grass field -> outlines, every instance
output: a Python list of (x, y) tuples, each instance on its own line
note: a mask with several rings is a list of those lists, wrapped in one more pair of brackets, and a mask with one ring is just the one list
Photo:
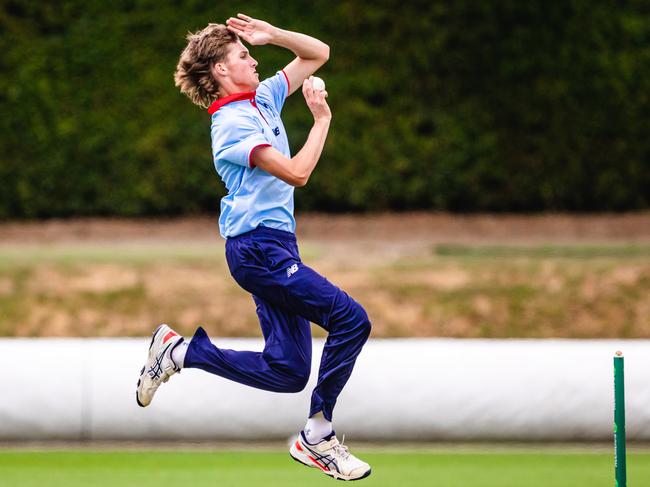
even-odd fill
[[(50, 451), (40, 452), (0, 451), (0, 485), (4, 487), (182, 487), (273, 487), (341, 485), (318, 472), (293, 462), (285, 452), (199, 452), (145, 451), (111, 452)], [(604, 487), (614, 485), (611, 453), (601, 452), (533, 451), (523, 450), (497, 453), (442, 452), (366, 452), (363, 456), (372, 466), (373, 472), (370, 477), (355, 485), (375, 486), (506, 487)], [(631, 453), (628, 458), (628, 484), (637, 487), (650, 485), (650, 452)]]

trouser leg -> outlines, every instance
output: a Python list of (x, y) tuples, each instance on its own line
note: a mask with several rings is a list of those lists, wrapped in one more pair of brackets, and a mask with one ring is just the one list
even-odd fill
[(242, 287), (278, 308), (300, 316), (323, 327), (329, 334), (324, 347), (317, 384), (312, 395), (310, 416), (322, 410), (326, 419), (331, 420), (337, 398), (350, 376), (357, 358), (370, 333), (371, 324), (366, 313), (358, 303), (315, 271), (301, 262), (295, 242), (278, 244), (273, 237), (262, 234), (256, 234), (245, 238), (229, 241), (227, 245), (227, 255), (232, 274)]
[(219, 348), (211, 342), (203, 328), (199, 327), (189, 344), (185, 359), (185, 367), (198, 368), (220, 376), (256, 388), (276, 392), (299, 392), (304, 388), (309, 378), (311, 363), (311, 330), (307, 320), (277, 307), (254, 295), (261, 327), (265, 340), (265, 346), (263, 352), (241, 351)]
[(311, 398), (310, 417), (322, 410), (325, 419), (332, 420), (333, 410), (339, 395), (351, 375), (356, 359), (369, 336), (371, 327), (368, 317), (364, 309), (341, 290), (335, 299), (329, 322), (329, 333), (325, 343), (319, 369), (318, 379)]

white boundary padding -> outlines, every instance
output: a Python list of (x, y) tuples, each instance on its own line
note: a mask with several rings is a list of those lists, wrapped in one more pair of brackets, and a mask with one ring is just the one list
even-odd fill
[[(627, 439), (650, 441), (650, 340), (539, 340), (371, 339), (365, 347), (335, 409), (335, 428), (350, 438), (372, 440), (496, 440), (541, 441), (611, 440), (613, 419), (613, 353), (620, 348), (625, 354)], [(149, 408), (138, 408), (134, 396), (135, 386), (149, 343), (149, 338), (133, 339), (0, 339), (0, 440), (47, 440), (51, 439), (130, 440), (176, 439), (183, 440), (248, 440), (285, 439), (303, 426), (318, 368), (323, 341), (315, 340), (312, 375), (307, 389), (299, 394), (276, 394), (249, 388), (200, 371), (187, 369), (162, 386)], [(260, 350), (263, 342), (255, 339), (215, 339), (219, 346), (235, 349)]]

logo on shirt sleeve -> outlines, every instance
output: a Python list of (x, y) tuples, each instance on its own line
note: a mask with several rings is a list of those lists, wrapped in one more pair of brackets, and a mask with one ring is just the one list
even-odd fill
[(275, 126), (277, 127), (273, 128), (273, 132), (275, 136), (279, 136), (280, 135), (280, 131), (279, 127)]

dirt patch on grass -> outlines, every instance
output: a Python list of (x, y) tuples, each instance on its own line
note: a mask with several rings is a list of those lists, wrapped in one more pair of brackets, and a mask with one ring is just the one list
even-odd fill
[[(355, 297), (366, 308), (374, 324), (373, 336), (531, 337), (650, 337), (650, 250), (629, 252), (621, 245), (650, 245), (650, 214), (502, 216), (488, 215), (459, 216), (418, 213), (365, 216), (353, 215), (305, 215), (297, 220), (303, 260)], [(219, 236), (215, 217), (156, 220), (101, 220), (97, 219), (0, 224), (0, 336), (146, 336), (158, 322), (170, 322), (186, 335), (201, 324), (214, 336), (260, 336), (253, 299), (232, 280), (223, 258), (223, 241)], [(512, 255), (492, 249), (486, 253), (436, 253), (437, 243), (508, 246), (575, 245), (577, 250), (559, 256), (543, 251), (520, 252)], [(581, 251), (581, 245), (600, 244), (618, 249), (600, 256)]]

